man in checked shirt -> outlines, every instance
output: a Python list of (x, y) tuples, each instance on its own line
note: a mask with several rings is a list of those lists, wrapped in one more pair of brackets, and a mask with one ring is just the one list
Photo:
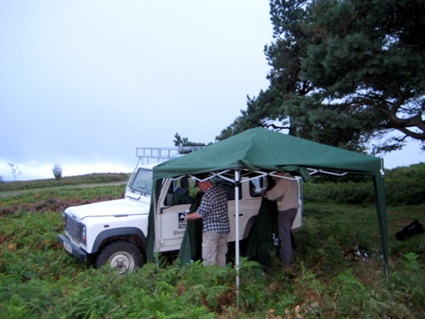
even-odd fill
[(219, 186), (215, 186), (210, 180), (200, 180), (196, 186), (204, 193), (199, 207), (196, 212), (186, 215), (186, 219), (190, 220), (202, 218), (203, 224), (202, 247), (202, 257), (204, 266), (216, 265), (221, 266), (225, 266), (226, 262), (226, 254), (228, 249), (227, 242), (230, 231), (230, 222), (228, 216), (228, 209), (227, 196), (225, 190)]

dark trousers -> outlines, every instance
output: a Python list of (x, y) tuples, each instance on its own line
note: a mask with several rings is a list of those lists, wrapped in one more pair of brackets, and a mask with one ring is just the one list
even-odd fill
[(279, 211), (278, 216), (279, 235), (281, 247), (280, 248), (280, 258), (284, 266), (290, 266), (293, 262), (293, 257), (292, 240), (291, 235), (293, 222), (297, 213), (297, 208), (287, 210), (283, 211)]

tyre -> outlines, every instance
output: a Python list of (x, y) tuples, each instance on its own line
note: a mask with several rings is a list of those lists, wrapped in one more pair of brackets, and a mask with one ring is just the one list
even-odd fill
[(142, 266), (144, 262), (144, 256), (140, 250), (133, 244), (129, 242), (123, 241), (116, 241), (111, 243), (106, 246), (100, 251), (96, 257), (94, 265), (96, 269), (105, 266), (103, 265), (109, 264), (111, 268), (116, 268), (120, 274), (129, 273)]

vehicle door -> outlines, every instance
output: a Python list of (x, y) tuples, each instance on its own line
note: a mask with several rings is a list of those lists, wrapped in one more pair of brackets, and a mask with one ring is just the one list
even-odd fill
[[(189, 209), (193, 200), (193, 194), (189, 193), (189, 187), (186, 180), (181, 179), (177, 180), (166, 179), (163, 185), (157, 206), (156, 219), (156, 242), (160, 251), (179, 250), (186, 228), (186, 223), (184, 215)], [(194, 190), (194, 180), (190, 189)]]

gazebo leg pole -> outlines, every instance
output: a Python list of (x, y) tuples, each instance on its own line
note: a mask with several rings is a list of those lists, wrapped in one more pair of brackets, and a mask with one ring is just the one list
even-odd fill
[(236, 305), (238, 309), (239, 307), (239, 292), (240, 284), (239, 269), (240, 258), (239, 235), (239, 198), (240, 176), (240, 171), (236, 170), (235, 171), (235, 258), (236, 280)]

